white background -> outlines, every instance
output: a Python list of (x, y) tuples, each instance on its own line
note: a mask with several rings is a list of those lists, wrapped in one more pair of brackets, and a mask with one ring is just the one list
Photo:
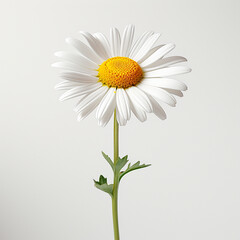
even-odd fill
[(172, 54), (185, 56), (189, 61), (188, 65), (193, 69), (192, 73), (179, 77), (190, 87), (183, 98), (178, 99), (177, 108), (165, 108), (169, 118), (162, 122), (153, 115), (149, 115), (147, 123), (140, 123), (134, 117), (127, 126), (120, 129), (120, 150), (121, 156), (128, 154), (131, 160), (152, 163), (152, 167), (129, 174), (122, 182), (120, 188), (120, 227), (122, 240), (142, 240), (151, 239), (174, 240), (240, 240), (240, 234), (240, 156), (239, 152), (240, 130), (240, 77), (239, 70), (240, 40), (240, 2), (236, 0), (204, 0), (200, 1), (186, 0), (146, 0), (124, 0), (120, 1), (100, 0), (37, 0), (1, 1), (0, 22), (1, 26), (0, 77), (0, 220), (0, 240), (113, 240), (110, 197), (94, 188), (92, 179), (103, 174), (111, 179), (111, 170), (100, 154), (101, 150), (112, 156), (112, 122), (105, 128), (98, 127), (94, 114), (81, 122), (77, 122), (75, 113), (71, 110), (77, 100), (61, 103), (57, 100), (61, 93), (54, 91), (54, 85), (60, 81), (58, 73), (49, 66), (57, 60), (53, 55), (54, 51), (71, 49), (64, 41), (65, 37), (76, 36), (79, 30), (108, 33), (110, 27), (115, 26), (122, 31), (125, 25), (131, 23), (136, 24), (136, 36), (147, 30), (154, 30), (162, 33), (161, 43), (174, 42), (177, 46)]

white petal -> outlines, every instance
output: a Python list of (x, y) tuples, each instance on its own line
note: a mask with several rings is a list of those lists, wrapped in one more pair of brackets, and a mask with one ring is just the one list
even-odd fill
[(109, 88), (104, 86), (87, 95), (79, 101), (77, 105), (74, 110), (75, 111), (79, 113), (78, 116), (78, 120), (82, 120), (83, 119), (91, 113), (98, 105), (106, 93), (108, 89)]
[(95, 106), (90, 105), (88, 106), (78, 114), (77, 120), (79, 121), (84, 119), (97, 107)]
[(89, 94), (82, 99), (77, 103), (75, 109), (74, 107), (74, 111), (79, 112), (80, 112), (90, 105), (97, 103), (98, 104), (104, 95), (105, 95), (109, 88), (105, 86), (103, 86), (101, 87), (95, 91)]
[(148, 94), (155, 98), (156, 98), (164, 102), (173, 107), (176, 105), (176, 101), (174, 97), (172, 96), (166, 91), (160, 88), (154, 87), (140, 83), (136, 86), (138, 87)]
[(146, 94), (143, 91), (136, 87), (131, 87), (127, 89), (126, 90), (126, 91), (129, 97), (134, 105), (135, 106), (142, 109), (147, 112), (152, 112), (152, 106), (150, 101)]
[(129, 56), (130, 50), (131, 49), (134, 35), (134, 26), (132, 25), (128, 25), (124, 30), (122, 41), (121, 45), (120, 56), (127, 57)]
[(173, 67), (169, 67), (156, 70), (143, 73), (145, 78), (160, 77), (166, 77), (176, 75), (187, 73), (192, 71), (191, 70), (189, 67), (183, 66), (175, 66)]
[(61, 74), (60, 77), (66, 80), (74, 82), (85, 83), (97, 83), (99, 79), (97, 77), (86, 74), (73, 72), (65, 72)]
[(53, 64), (52, 63), (52, 67), (63, 69), (71, 71), (80, 73), (89, 74), (93, 76), (96, 76), (98, 74), (97, 71), (88, 69), (89, 68), (83, 67), (81, 66), (73, 63), (65, 62), (57, 62)]
[(115, 57), (113, 56), (118, 56), (120, 55), (120, 51), (121, 41), (120, 34), (118, 30), (119, 29), (113, 28), (111, 28), (110, 31), (110, 44), (112, 51), (112, 56)]
[(132, 58), (136, 55), (139, 50), (143, 45), (147, 39), (151, 36), (152, 36), (153, 32), (154, 31), (150, 31), (148, 32), (144, 32), (137, 40), (134, 44), (131, 50), (130, 51), (129, 57)]
[(101, 59), (106, 60), (108, 57), (105, 51), (105, 50), (99, 41), (100, 40), (95, 39), (90, 33), (82, 31), (80, 31), (80, 35), (81, 33), (85, 38), (94, 51), (96, 52)]
[(55, 86), (55, 89), (58, 90), (68, 90), (78, 86), (81, 86), (82, 83), (76, 82), (67, 81), (63, 81), (61, 82)]
[(153, 34), (155, 35), (150, 36), (139, 50), (133, 58), (133, 60), (135, 60), (137, 62), (141, 61), (141, 60), (144, 56), (148, 54), (149, 51), (153, 46), (156, 42), (160, 36), (160, 34), (158, 33)]
[(106, 58), (111, 58), (112, 55), (111, 52), (110, 46), (108, 41), (104, 34), (100, 33), (95, 33), (93, 36), (97, 39), (98, 39), (102, 46), (102, 48), (104, 48), (106, 56), (108, 57)]
[(187, 86), (183, 83), (177, 80), (166, 78), (144, 78), (141, 82), (141, 83), (152, 86), (157, 87), (173, 89), (178, 90), (184, 91), (187, 90)]
[(118, 88), (116, 94), (116, 102), (117, 108), (119, 112), (119, 113), (124, 120), (129, 120), (130, 118), (131, 111), (130, 110), (130, 105), (128, 97), (124, 89), (120, 88)]
[(179, 90), (165, 88), (163, 89), (165, 90), (171, 94), (175, 95), (179, 97), (183, 97), (183, 93)]
[(132, 101), (130, 99), (130, 106), (132, 111), (136, 117), (139, 121), (143, 122), (147, 120), (147, 116), (145, 111), (140, 108), (136, 107)]
[(67, 52), (60, 51), (55, 53), (55, 56), (62, 58), (68, 61), (81, 66), (85, 68), (87, 68), (93, 70), (93, 69), (96, 70), (100, 67), (97, 64), (90, 60), (80, 55)]
[(98, 118), (99, 122), (98, 120), (100, 126), (105, 127), (111, 118), (113, 114), (114, 110), (116, 107), (116, 103), (115, 92), (114, 94), (113, 101), (111, 101), (109, 106), (104, 114), (99, 120)]
[(100, 103), (97, 109), (96, 116), (97, 119), (100, 120), (104, 117), (109, 110), (109, 109), (111, 110), (112, 105), (115, 101), (116, 89), (114, 88), (109, 88), (108, 92), (106, 94)]
[(168, 53), (172, 50), (174, 49), (175, 45), (171, 43), (169, 44), (167, 44), (163, 46), (156, 51), (149, 57), (143, 62), (139, 65), (142, 67), (145, 67), (150, 65), (154, 63), (158, 60), (165, 56)]
[(98, 121), (99, 126), (104, 127), (105, 127), (110, 120), (113, 114), (114, 110), (114, 109), (110, 111), (109, 110), (107, 114), (105, 114), (105, 116), (99, 120)]
[(90, 93), (96, 90), (102, 86), (102, 84), (101, 83), (98, 83), (94, 84), (88, 84), (76, 87), (70, 90), (69, 90), (63, 94), (62, 95), (59, 99), (61, 101), (67, 100), (73, 98), (81, 96), (85, 94)]
[(138, 61), (138, 65), (139, 63), (141, 67), (141, 63), (144, 61), (148, 58), (159, 49), (165, 45), (159, 45), (157, 46), (156, 46), (150, 49), (147, 53), (142, 59)]
[(127, 120), (123, 118), (121, 114), (120, 114), (117, 105), (116, 107), (116, 117), (118, 122), (120, 126), (122, 126), (126, 125), (127, 121)]
[(165, 67), (167, 67), (174, 64), (187, 61), (187, 59), (183, 57), (179, 56), (173, 56), (169, 57), (157, 60), (157, 61), (145, 67), (143, 67), (144, 72), (149, 71), (151, 71)]
[(166, 118), (167, 117), (165, 112), (158, 102), (152, 97), (149, 94), (148, 96), (149, 98), (153, 107), (153, 112), (156, 116), (162, 120), (165, 120)]
[(93, 51), (93, 49), (89, 47), (85, 44), (79, 40), (78, 39), (68, 38), (67, 37), (66, 42), (76, 48), (82, 56), (83, 56), (98, 64), (101, 64), (102, 62), (101, 58), (97, 55), (95, 51)]

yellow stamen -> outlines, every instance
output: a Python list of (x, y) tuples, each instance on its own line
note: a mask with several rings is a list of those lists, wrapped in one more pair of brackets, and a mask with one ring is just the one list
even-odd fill
[(126, 57), (114, 57), (107, 60), (101, 64), (98, 70), (99, 71), (98, 78), (99, 76), (99, 81), (103, 83), (103, 85), (106, 85), (110, 87), (124, 88), (124, 89), (135, 85), (141, 81), (143, 74), (143, 72), (141, 68), (138, 64), (138, 63), (131, 59)]

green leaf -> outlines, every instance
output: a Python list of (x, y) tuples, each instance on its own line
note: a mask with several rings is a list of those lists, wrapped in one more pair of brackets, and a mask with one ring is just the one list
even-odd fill
[(111, 167), (114, 172), (114, 164), (110, 157), (107, 155), (102, 151), (102, 153), (103, 157), (104, 157)]
[(128, 173), (135, 170), (148, 167), (152, 165), (150, 164), (140, 164), (140, 161), (136, 162), (135, 164), (131, 165), (131, 163), (129, 163), (127, 169), (124, 171), (120, 173), (119, 178), (119, 182), (123, 176)]
[(118, 157), (118, 160), (116, 166), (116, 171), (119, 172), (120, 172), (120, 171), (126, 164), (129, 160), (127, 159), (128, 157), (128, 155), (127, 155), (122, 158)]
[(95, 187), (102, 191), (106, 192), (107, 193), (111, 195), (109, 196), (112, 196), (113, 190), (113, 184), (107, 184), (107, 178), (106, 178), (102, 175), (100, 175), (99, 180), (99, 181), (94, 180), (95, 184)]

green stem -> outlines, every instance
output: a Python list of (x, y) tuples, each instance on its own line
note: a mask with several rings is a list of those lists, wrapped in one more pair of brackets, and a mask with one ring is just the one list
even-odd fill
[[(113, 191), (112, 202), (112, 208), (113, 222), (114, 234), (114, 238), (115, 240), (119, 240), (120, 239), (119, 234), (118, 214), (118, 193), (119, 177), (117, 172), (115, 170), (114, 175)], [(118, 123), (116, 117), (116, 111), (115, 109), (114, 116), (114, 164), (116, 167), (117, 160), (118, 162), (119, 152), (119, 128)]]

